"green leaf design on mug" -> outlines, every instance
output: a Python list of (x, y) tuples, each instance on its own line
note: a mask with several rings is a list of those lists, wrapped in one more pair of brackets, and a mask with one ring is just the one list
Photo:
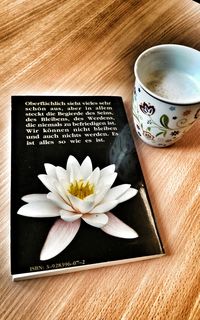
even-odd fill
[(168, 130), (164, 130), (159, 132), (156, 134), (156, 138), (157, 137), (161, 135), (163, 135), (165, 138), (167, 131)]
[(169, 129), (168, 125), (169, 121), (169, 119), (167, 115), (163, 114), (160, 118), (160, 122), (162, 126), (168, 129)]
[(164, 133), (162, 132), (160, 132), (156, 134), (156, 138), (157, 137), (162, 134)]

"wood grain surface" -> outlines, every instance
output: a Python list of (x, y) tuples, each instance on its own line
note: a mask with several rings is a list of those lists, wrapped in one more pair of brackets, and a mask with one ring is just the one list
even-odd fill
[(169, 148), (159, 149), (147, 146), (133, 134), (159, 228), (165, 247), (167, 255), (158, 259), (133, 263), (57, 276), (23, 281), (17, 283), (11, 282), (9, 255), (9, 237), (10, 147), (10, 96), (16, 94), (111, 95), (120, 95), (124, 98), (132, 130), (131, 104), (134, 79), (133, 72), (134, 61), (141, 52), (151, 46), (164, 43), (177, 43), (187, 45), (200, 50), (200, 3), (188, 0), (151, 1), (147, 0), (103, 0), (99, 1), (69, 0), (2, 0), (0, 8), (0, 85), (1, 99), (0, 107), (1, 113), (0, 122), (1, 136), (0, 181), (1, 185), (0, 238), (1, 261), (0, 266), (0, 319), (47, 320), (153, 320), (200, 320), (200, 235), (199, 231), (200, 191), (200, 126), (197, 122), (180, 142)]

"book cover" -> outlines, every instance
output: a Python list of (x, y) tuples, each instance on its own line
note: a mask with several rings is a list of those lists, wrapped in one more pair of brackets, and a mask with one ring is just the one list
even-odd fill
[(11, 272), (13, 280), (17, 280), (69, 272), (157, 257), (165, 254), (155, 221), (137, 154), (131, 134), (123, 104), (122, 98), (113, 96), (12, 96), (12, 129), (11, 136), (12, 140), (11, 159)]

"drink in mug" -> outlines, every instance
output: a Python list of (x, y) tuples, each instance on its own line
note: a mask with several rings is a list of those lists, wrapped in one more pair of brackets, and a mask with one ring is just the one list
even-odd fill
[(172, 70), (164, 70), (155, 72), (150, 74), (145, 84), (147, 88), (158, 96), (162, 98), (170, 100), (178, 103), (182, 101), (187, 101), (191, 95), (194, 99), (198, 99), (200, 96), (200, 83), (197, 82), (196, 79), (186, 73), (171, 69)]

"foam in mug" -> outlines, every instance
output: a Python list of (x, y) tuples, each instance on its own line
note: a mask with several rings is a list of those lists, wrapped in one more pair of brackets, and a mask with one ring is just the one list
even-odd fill
[(178, 103), (182, 101), (187, 99), (192, 96), (194, 100), (198, 99), (200, 96), (200, 84), (190, 75), (184, 72), (178, 71), (173, 69), (169, 70), (161, 70), (150, 73), (148, 77), (145, 82), (146, 87), (152, 92), (161, 97)]

